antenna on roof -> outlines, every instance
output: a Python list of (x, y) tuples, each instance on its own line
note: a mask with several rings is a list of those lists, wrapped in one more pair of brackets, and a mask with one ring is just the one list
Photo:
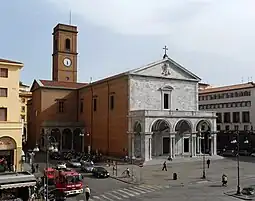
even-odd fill
[(90, 83), (92, 83), (92, 77), (90, 77)]
[(69, 25), (71, 25), (72, 21), (72, 11), (70, 9), (69, 18)]
[(241, 83), (243, 83), (244, 79), (243, 81), (243, 76), (241, 79)]

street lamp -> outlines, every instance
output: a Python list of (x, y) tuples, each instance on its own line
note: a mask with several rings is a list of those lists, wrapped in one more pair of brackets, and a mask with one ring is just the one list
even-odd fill
[(88, 133), (85, 135), (89, 138), (88, 142), (89, 140), (88, 147), (88, 154), (90, 154), (91, 148), (91, 142), (89, 136), (90, 138), (90, 134)]
[[(239, 131), (236, 131), (236, 138), (230, 142), (233, 144), (236, 144), (237, 154), (236, 152), (237, 162), (237, 190), (236, 194), (239, 195), (241, 194), (240, 179), (240, 159), (239, 155), (240, 149), (240, 138)], [(250, 143), (249, 142), (247, 139), (243, 142), (246, 144)]]

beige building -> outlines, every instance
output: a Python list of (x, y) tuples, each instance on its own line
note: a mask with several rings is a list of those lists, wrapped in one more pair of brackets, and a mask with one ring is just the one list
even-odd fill
[[(23, 64), (19, 62), (2, 59), (0, 59), (0, 158), (1, 172), (4, 166), (11, 169), (13, 168), (18, 171), (21, 170), (21, 165), (22, 143), (22, 123), (20, 119), (20, 107), (19, 90), (20, 70), (23, 66)], [(3, 166), (2, 160), (6, 161)]]
[(21, 105), (20, 106), (20, 118), (22, 122), (23, 126), (22, 135), (22, 141), (24, 145), (27, 141), (27, 103), (32, 97), (32, 93), (30, 91), (30, 86), (23, 84), (25, 83), (19, 82), (19, 96)]

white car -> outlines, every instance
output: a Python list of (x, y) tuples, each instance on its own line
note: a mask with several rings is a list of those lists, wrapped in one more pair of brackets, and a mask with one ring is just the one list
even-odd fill
[(255, 152), (251, 153), (251, 156), (254, 157), (255, 157)]
[(79, 160), (75, 159), (72, 159), (68, 161), (68, 165), (72, 167), (81, 167), (81, 164)]
[(57, 166), (56, 164), (57, 169), (66, 169), (67, 167), (66, 168), (66, 163), (62, 162), (58, 162)]

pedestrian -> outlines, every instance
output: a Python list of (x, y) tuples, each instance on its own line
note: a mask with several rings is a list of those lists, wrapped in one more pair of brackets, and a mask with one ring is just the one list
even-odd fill
[(210, 166), (210, 159), (208, 159), (207, 162), (208, 170)]
[(130, 171), (128, 167), (126, 170), (126, 173), (127, 177), (130, 177)]
[(164, 161), (162, 171), (165, 171), (163, 170), (167, 171), (166, 161)]
[(36, 164), (36, 171), (38, 174), (39, 170), (39, 164)]
[(32, 174), (36, 173), (35, 172), (35, 168), (33, 163), (31, 167)]
[(89, 187), (87, 186), (89, 185), (86, 185), (85, 192), (86, 201), (88, 201), (90, 197), (91, 192)]

